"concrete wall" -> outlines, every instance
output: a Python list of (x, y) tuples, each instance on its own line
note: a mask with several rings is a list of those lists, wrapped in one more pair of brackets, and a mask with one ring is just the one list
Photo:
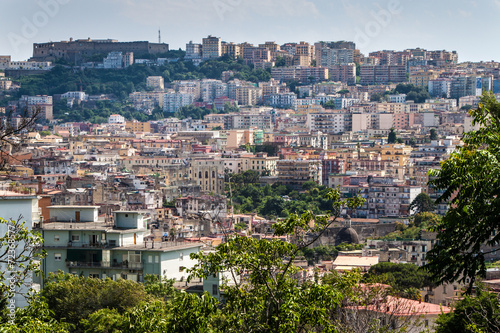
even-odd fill
[(134, 229), (141, 229), (144, 227), (143, 218), (142, 214), (141, 214), (137, 212), (115, 212), (115, 225), (117, 228)]
[(98, 217), (98, 209), (93, 207), (72, 207), (68, 207), (60, 208), (49, 207), (50, 211), (50, 216), (60, 222), (71, 222), (69, 221), (76, 222), (76, 212), (80, 212), (80, 222), (92, 222), (97, 221)]

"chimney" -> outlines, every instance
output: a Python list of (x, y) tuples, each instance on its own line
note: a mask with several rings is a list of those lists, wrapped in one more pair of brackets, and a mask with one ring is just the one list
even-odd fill
[(37, 176), (38, 186), (37, 194), (43, 194), (42, 180), (41, 176)]

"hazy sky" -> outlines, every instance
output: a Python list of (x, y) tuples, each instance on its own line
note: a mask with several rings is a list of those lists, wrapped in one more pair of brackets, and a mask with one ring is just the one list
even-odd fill
[(71, 37), (78, 39), (90, 37), (94, 39), (112, 38), (121, 41), (146, 40), (158, 42), (158, 28), (161, 29), (162, 42), (169, 43), (171, 48), (184, 48), (187, 41), (201, 42), (201, 38), (210, 34), (221, 37), (224, 41), (260, 43), (271, 40), (279, 43), (305, 41), (313, 43), (319, 41), (354, 40), (363, 53), (385, 49), (399, 50), (417, 47), (436, 49), (456, 50), (459, 54), (459, 61), (500, 60), (500, 44), (498, 40), (500, 29), (500, 0), (306, 0), (77, 0), (0, 0), (0, 55), (12, 55), (14, 60), (25, 60), (32, 55), (32, 43), (67, 40)]

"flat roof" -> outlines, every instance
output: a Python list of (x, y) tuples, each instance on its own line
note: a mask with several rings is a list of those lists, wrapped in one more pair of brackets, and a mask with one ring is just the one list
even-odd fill
[(100, 207), (98, 206), (91, 206), (73, 205), (56, 205), (54, 206), (49, 206), (46, 208), (53, 209), (66, 209), (64, 208), (71, 209), (76, 209), (74, 208), (81, 209), (97, 209)]

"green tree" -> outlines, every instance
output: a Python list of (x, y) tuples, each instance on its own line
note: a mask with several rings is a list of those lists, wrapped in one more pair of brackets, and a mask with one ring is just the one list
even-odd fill
[(435, 129), (431, 129), (430, 132), (430, 140), (437, 140), (438, 138), (437, 131)]
[(68, 333), (74, 330), (74, 326), (62, 320), (58, 321), (54, 316), (54, 312), (50, 310), (48, 305), (44, 299), (38, 296), (34, 296), (30, 301), (28, 306), (24, 308), (18, 308), (15, 313), (14, 322), (10, 321), (2, 324), (0, 328), (0, 332), (25, 333), (39, 332), (44, 333)]
[(0, 294), (5, 306), (5, 300), (11, 298), (16, 294), (21, 294), (27, 298), (30, 286), (28, 283), (32, 280), (32, 276), (40, 274), (40, 266), (39, 261), (45, 256), (45, 252), (41, 250), (43, 240), (40, 233), (28, 229), (24, 222), (20, 219), (16, 220), (6, 220), (0, 217), (0, 224), (5, 225), (4, 229), (8, 231), (0, 238), (0, 242), (2, 249), (0, 256), (0, 261), (6, 269), (0, 271)]
[(454, 311), (446, 314), (441, 314), (436, 321), (436, 333), (491, 333), (500, 332), (500, 302), (497, 294), (489, 291), (480, 286), (473, 295), (465, 295), (463, 299), (459, 300), (454, 306)]
[[(191, 277), (205, 277), (227, 272), (232, 283), (223, 283), (225, 303), (220, 313), (224, 319), (219, 328), (225, 332), (283, 332), (314, 331), (335, 332), (335, 325), (331, 317), (336, 308), (340, 307), (343, 295), (338, 288), (324, 284), (303, 282), (296, 277), (300, 269), (293, 264), (299, 251), (314, 243), (335, 220), (346, 207), (356, 208), (364, 201), (358, 197), (342, 200), (337, 190), (329, 189), (328, 198), (332, 202), (331, 216), (315, 216), (309, 212), (299, 215), (293, 214), (287, 219), (275, 224), (275, 236), (291, 235), (293, 244), (278, 239), (268, 240), (260, 240), (248, 237), (234, 236), (229, 238), (227, 242), (218, 246), (215, 252), (190, 255), (198, 264), (190, 271)], [(315, 237), (309, 241), (300, 237), (307, 232), (313, 233)], [(245, 281), (237, 278), (246, 271)], [(310, 228), (312, 222), (315, 227)]]
[(431, 212), (424, 212), (416, 214), (413, 217), (413, 225), (421, 229), (425, 229), (434, 228), (441, 222), (441, 216)]
[(410, 204), (409, 208), (410, 210), (415, 212), (416, 213), (431, 212), (435, 209), (435, 205), (433, 200), (427, 194), (422, 192), (422, 193), (418, 194), (415, 198)]
[(54, 317), (58, 320), (64, 319), (69, 323), (75, 325), (79, 325), (80, 321), (87, 318), (91, 313), (104, 308), (115, 309), (120, 313), (124, 312), (129, 308), (134, 307), (142, 301), (149, 299), (143, 285), (136, 282), (122, 279), (117, 281), (80, 277), (70, 274), (59, 273), (50, 276), (41, 292), (41, 296), (46, 299), (50, 310), (54, 312)]
[(397, 142), (397, 138), (396, 133), (394, 129), (395, 128), (391, 128), (389, 133), (388, 136), (388, 143), (395, 143)]
[(427, 268), (436, 278), (440, 282), (449, 282), (457, 280), (465, 283), (469, 282), (468, 292), (472, 292), (472, 287), (478, 275), (484, 277), (486, 272), (485, 254), (482, 250), (483, 245), (493, 246), (493, 251), (498, 251), (497, 245), (500, 241), (500, 234), (498, 230), (500, 226), (500, 104), (492, 93), (486, 92), (481, 98), (481, 102), (476, 110), (471, 111), (473, 118), (473, 123), (482, 126), (479, 130), (466, 133), (463, 138), (464, 146), (460, 147), (441, 166), (441, 170), (432, 170), (430, 175), (434, 178), (428, 183), (438, 190), (444, 190), (436, 204), (449, 202), (449, 209), (435, 230), (440, 241), (427, 255), (428, 263)]
[(434, 286), (434, 283), (430, 274), (426, 271), (413, 264), (406, 263), (402, 264), (387, 262), (381, 262), (371, 267), (366, 275), (363, 277), (364, 281), (368, 282), (375, 277), (383, 277), (386, 283), (390, 284), (399, 295), (404, 296), (412, 293), (411, 288), (418, 289), (425, 287)]

